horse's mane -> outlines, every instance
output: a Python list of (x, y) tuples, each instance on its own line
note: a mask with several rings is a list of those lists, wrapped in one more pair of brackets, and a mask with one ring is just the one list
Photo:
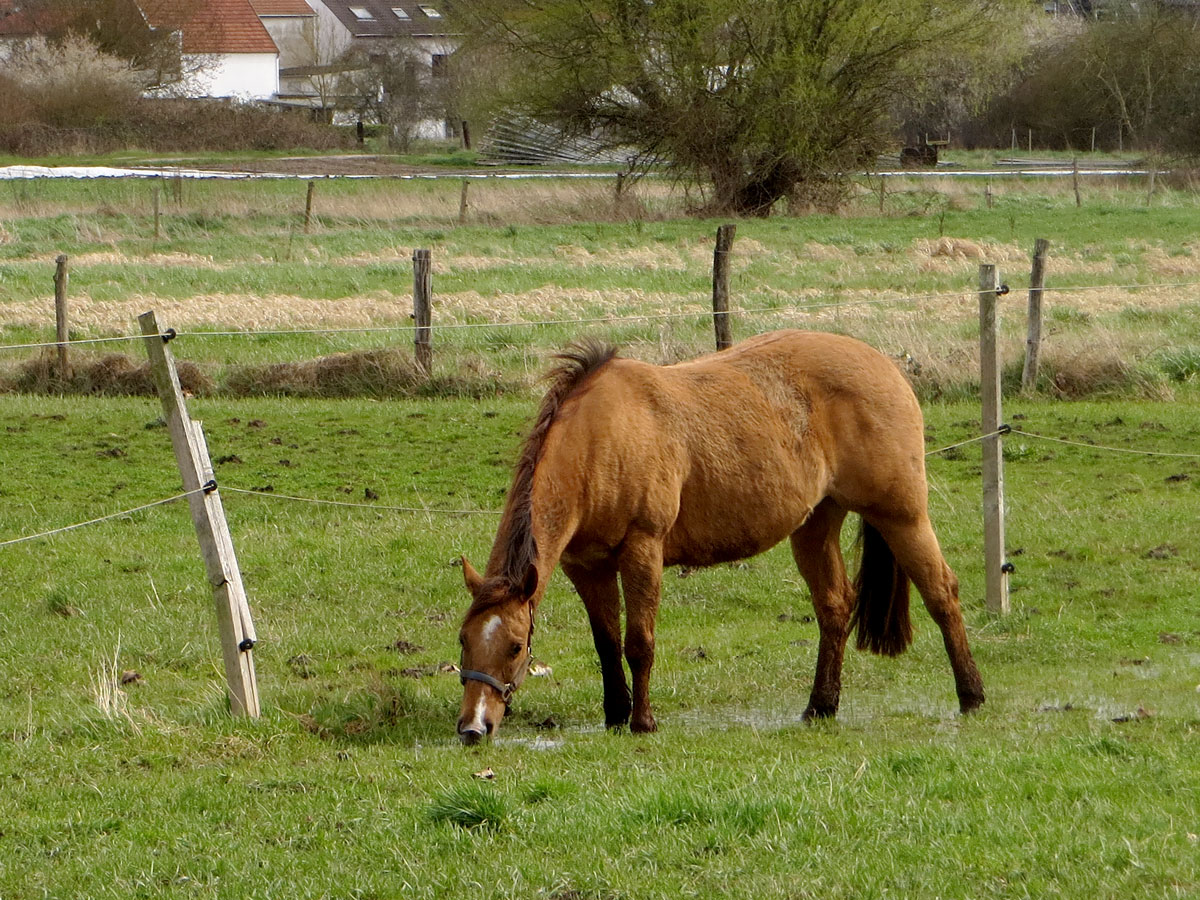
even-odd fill
[(534, 473), (541, 456), (547, 434), (562, 404), (583, 381), (617, 355), (617, 348), (594, 339), (581, 339), (554, 357), (559, 362), (545, 375), (550, 386), (541, 403), (538, 413), (526, 438), (516, 467), (509, 500), (510, 513), (499, 574), (509, 586), (518, 588), (523, 584), (531, 566), (537, 562), (537, 548), (532, 529), (532, 489)]

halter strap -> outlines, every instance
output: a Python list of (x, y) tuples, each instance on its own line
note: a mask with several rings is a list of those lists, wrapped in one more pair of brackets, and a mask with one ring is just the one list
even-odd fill
[(512, 696), (516, 689), (516, 685), (512, 682), (503, 683), (493, 676), (480, 671), (463, 669), (460, 673), (460, 682), (465, 685), (468, 680), (478, 681), (488, 685), (498, 691), (506, 704), (510, 702)]

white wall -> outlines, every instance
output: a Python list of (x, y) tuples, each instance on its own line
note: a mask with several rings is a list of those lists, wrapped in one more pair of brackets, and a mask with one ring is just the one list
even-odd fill
[(271, 99), (279, 90), (279, 75), (278, 54), (244, 54), (219, 54), (209, 55), (197, 60), (185, 60), (184, 68), (195, 68), (185, 79), (177, 94), (190, 97), (232, 97), (244, 99)]

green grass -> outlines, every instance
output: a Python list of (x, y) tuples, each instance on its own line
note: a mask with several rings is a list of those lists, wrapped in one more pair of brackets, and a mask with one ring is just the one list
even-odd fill
[[(553, 673), (525, 683), (496, 742), (464, 750), (452, 735), (461, 686), (437, 666), (455, 658), (458, 619), (467, 602), (456, 557), (484, 558), (496, 524), (493, 515), (403, 514), (382, 506), (497, 509), (532, 396), (523, 393), (483, 400), (193, 400), (224, 487), (273, 488), (273, 497), (223, 493), (261, 640), (255, 652), (265, 715), (254, 723), (227, 717), (211, 601), (185, 508), (174, 505), (0, 551), (7, 588), (0, 615), (0, 897), (444, 897), (665, 898), (689, 895), (747, 897), (1186, 897), (1200, 893), (1196, 575), (1200, 548), (1193, 530), (1200, 460), (1125, 454), (1011, 436), (1005, 442), (1014, 613), (1000, 620), (983, 612), (978, 444), (930, 459), (931, 508), (946, 555), (959, 574), (971, 640), (989, 695), (982, 712), (965, 720), (956, 715), (951, 674), (935, 628), (919, 609), (917, 643), (899, 660), (848, 655), (840, 720), (808, 728), (799, 721), (811, 682), (818, 631), (786, 546), (745, 563), (665, 578), (653, 695), (662, 731), (643, 738), (603, 731), (598, 670), (582, 607), (558, 574), (541, 609), (535, 654)], [(179, 480), (153, 400), (0, 396), (0, 540), (128, 508), (175, 493)], [(1009, 400), (1006, 416), (1024, 431), (1120, 448), (1194, 454), (1200, 430), (1191, 393), (1178, 402)], [(977, 406), (955, 402), (927, 407), (927, 446), (939, 447), (977, 434)], [(376, 509), (289, 503), (283, 494), (363, 503)]]
[[(978, 716), (959, 718), (941, 637), (919, 609), (916, 644), (899, 660), (849, 654), (839, 721), (803, 726), (818, 631), (786, 546), (740, 565), (666, 576), (652, 692), (661, 732), (641, 738), (603, 731), (599, 673), (583, 609), (559, 574), (541, 607), (535, 655), (553, 671), (524, 685), (496, 741), (464, 750), (453, 735), (462, 687), (441, 665), (457, 658), (457, 623), (467, 603), (458, 557), (484, 562), (546, 354), (584, 332), (622, 342), (628, 354), (668, 362), (711, 347), (708, 284), (714, 222), (675, 218), (681, 199), (640, 184), (641, 211), (604, 222), (611, 185), (472, 184), (472, 224), (457, 228), (459, 182), (319, 182), (313, 232), (302, 233), (303, 182), (186, 183), (182, 205), (164, 201), (163, 236), (155, 243), (147, 182), (36, 182), (0, 184), (0, 343), (48, 340), (53, 256), (69, 253), (76, 336), (129, 334), (144, 308), (185, 332), (171, 349), (215, 375), (219, 391), (190, 401), (206, 432), (255, 617), (262, 720), (228, 717), (211, 598), (186, 510), (178, 503), (0, 551), (0, 897), (544, 897), (556, 900), (700, 897), (1187, 897), (1200, 895), (1200, 700), (1196, 512), (1200, 459), (1127, 454), (1012, 435), (1004, 441), (1013, 614), (999, 619), (984, 612), (978, 444), (930, 458), (931, 511), (946, 555), (960, 577), (966, 620), (989, 700)], [(733, 289), (738, 336), (787, 324), (845, 331), (917, 364), (930, 449), (977, 436), (975, 257), (930, 254), (943, 237), (998, 261), (1013, 290), (1001, 315), (1008, 421), (1025, 432), (1105, 447), (1194, 455), (1200, 443), (1196, 370), (1200, 315), (1193, 288), (1128, 290), (1123, 285), (1197, 282), (1194, 192), (1164, 188), (1148, 208), (1138, 180), (1087, 183), (1080, 211), (1068, 185), (996, 180), (991, 210), (978, 184), (890, 183), (883, 214), (867, 185), (842, 214), (739, 222)], [(180, 485), (156, 400), (0, 393), (0, 541), (128, 509), (175, 494)], [(377, 347), (407, 354), (411, 248), (434, 248), (435, 324), (512, 324), (435, 331), (435, 380), (404, 398), (384, 387), (347, 400), (231, 397), (232, 376), (251, 367)], [(1040, 394), (1018, 397), (1027, 255), (1036, 236), (1052, 239), (1048, 286), (1102, 288), (1049, 294)], [(296, 328), (354, 324), (395, 330), (317, 335)], [(289, 333), (222, 338), (198, 333), (229, 326)], [(696, 314), (582, 325), (578, 318)], [(286, 495), (362, 505), (312, 505)]]

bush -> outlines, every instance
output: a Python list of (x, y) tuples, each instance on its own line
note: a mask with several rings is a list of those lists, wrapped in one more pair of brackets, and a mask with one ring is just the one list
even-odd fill
[(349, 146), (351, 136), (329, 126), (312, 122), (306, 111), (292, 111), (220, 100), (163, 100), (142, 98), (139, 75), (124, 61), (101, 52), (81, 37), (68, 37), (58, 44), (37, 39), (18, 49), (0, 74), (0, 151), (20, 156), (65, 155), (106, 152), (131, 146), (158, 151), (228, 151), (306, 148), (326, 150)]
[(1193, 14), (1168, 8), (1165, 4), (1129, 5), (1114, 9), (1109, 18), (1073, 24), (1053, 35), (1049, 43), (1033, 48), (1023, 76), (1013, 89), (994, 103), (987, 117), (995, 142), (1005, 144), (1010, 128), (1031, 129), (1041, 147), (1084, 148), (1090, 146), (1094, 127), (1099, 143), (1111, 147), (1118, 145), (1155, 151), (1200, 153), (1200, 35)]
[(59, 43), (51, 44), (41, 38), (33, 39), (15, 50), (4, 71), (12, 91), (18, 95), (17, 104), (23, 104), (28, 116), (31, 112), (41, 124), (53, 127), (108, 129), (118, 127), (140, 95), (138, 76), (125, 61), (100, 52), (84, 38), (69, 36)]

